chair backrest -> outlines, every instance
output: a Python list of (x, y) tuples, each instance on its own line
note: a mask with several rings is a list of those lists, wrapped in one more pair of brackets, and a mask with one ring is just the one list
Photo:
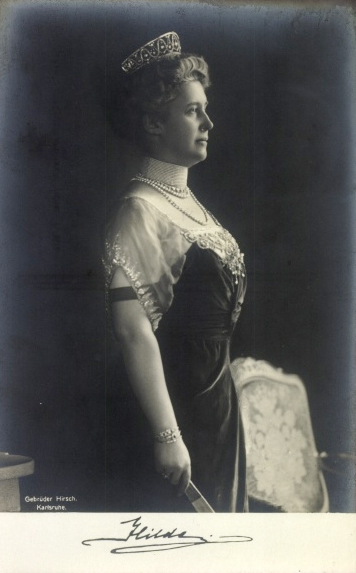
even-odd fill
[(255, 499), (265, 502), (281, 509), (286, 512), (326, 512), (329, 508), (328, 495), (324, 478), (319, 466), (319, 460), (314, 439), (306, 391), (300, 378), (295, 375), (288, 375), (264, 361), (257, 361), (251, 358), (235, 359), (231, 365), (232, 374), (238, 392), (246, 442), (248, 495)]

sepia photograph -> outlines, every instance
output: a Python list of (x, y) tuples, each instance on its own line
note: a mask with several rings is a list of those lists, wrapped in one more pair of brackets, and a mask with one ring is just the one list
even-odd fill
[[(86, 571), (112, 570), (131, 571), (189, 571), (241, 571), (236, 560), (244, 557), (244, 571), (267, 572), (263, 555), (268, 544), (277, 546), (268, 571), (350, 573), (355, 562), (356, 465), (355, 430), (355, 223), (356, 63), (355, 10), (352, 2), (270, 2), (13, 0), (0, 3), (0, 233), (1, 239), (0, 526), (4, 531), (6, 573)], [(35, 550), (47, 536), (50, 540), (44, 562)], [(21, 556), (13, 556), (20, 539), (25, 548)], [(330, 555), (324, 567), (322, 543)], [(24, 534), (35, 527), (33, 543)], [(291, 537), (300, 540), (298, 552)]]

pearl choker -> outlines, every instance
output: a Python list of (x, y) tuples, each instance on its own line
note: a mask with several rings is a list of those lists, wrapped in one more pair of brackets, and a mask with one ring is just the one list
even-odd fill
[[(204, 220), (198, 218), (194, 216), (184, 209), (173, 200), (169, 192), (165, 188), (167, 184), (150, 179), (142, 176), (139, 174), (132, 178), (132, 180), (137, 180), (145, 183), (149, 185), (155, 189), (164, 196), (169, 203), (175, 208), (192, 220), (202, 226), (206, 226), (209, 221), (209, 215), (216, 224), (220, 226), (215, 218), (197, 199), (189, 188), (187, 188), (190, 196), (198, 206), (201, 210), (204, 216)], [(173, 186), (168, 185), (169, 188)]]

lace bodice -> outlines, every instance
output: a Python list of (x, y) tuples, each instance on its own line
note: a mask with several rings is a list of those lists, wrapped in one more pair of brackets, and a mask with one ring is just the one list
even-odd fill
[(211, 249), (219, 255), (223, 262), (229, 269), (234, 277), (235, 284), (238, 284), (238, 278), (240, 275), (244, 276), (244, 256), (241, 252), (237, 243), (230, 233), (225, 229), (220, 226), (205, 232), (184, 230), (181, 231), (185, 239), (191, 243), (196, 242), (200, 248), (207, 249)]

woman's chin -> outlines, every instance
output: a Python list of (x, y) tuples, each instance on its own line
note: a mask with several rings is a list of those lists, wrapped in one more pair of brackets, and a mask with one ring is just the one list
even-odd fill
[(207, 158), (207, 153), (206, 149), (204, 150), (200, 150), (193, 154), (186, 156), (173, 156), (163, 153), (162, 154), (158, 153), (149, 153), (149, 149), (147, 154), (155, 159), (169, 163), (182, 166), (188, 168), (189, 168), (203, 161)]
[(190, 162), (189, 167), (191, 167), (203, 161), (207, 158), (207, 153), (206, 149), (204, 150), (198, 151), (193, 157), (193, 155), (189, 158)]
[(193, 164), (194, 165), (200, 162), (205, 161), (207, 157), (207, 153), (203, 154), (205, 155), (202, 155), (198, 158), (196, 160)]

